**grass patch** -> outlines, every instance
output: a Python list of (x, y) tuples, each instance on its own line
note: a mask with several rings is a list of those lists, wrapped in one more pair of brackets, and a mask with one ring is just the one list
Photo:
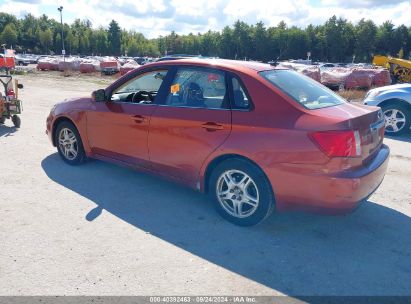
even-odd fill
[(362, 101), (364, 98), (367, 92), (368, 91), (360, 90), (346, 90), (342, 91), (338, 91), (337, 93), (342, 97), (348, 101)]

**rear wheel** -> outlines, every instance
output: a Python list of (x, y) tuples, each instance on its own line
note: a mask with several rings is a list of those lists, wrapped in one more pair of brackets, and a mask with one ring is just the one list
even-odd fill
[(57, 127), (55, 134), (55, 142), (59, 153), (63, 160), (67, 163), (71, 165), (78, 165), (82, 163), (87, 159), (85, 153), (81, 139), (80, 135), (75, 126), (69, 122), (65, 121), (60, 123)]
[(275, 201), (269, 182), (261, 169), (249, 162), (241, 159), (230, 159), (218, 165), (213, 171), (210, 177), (209, 186), (209, 194), (215, 202), (215, 207), (221, 216), (234, 224), (242, 226), (250, 226), (258, 224), (270, 215), (274, 209)]
[(21, 120), (19, 116), (15, 115), (12, 116), (12, 121), (14, 125), (16, 128), (20, 128), (21, 124)]
[(407, 107), (400, 103), (391, 103), (381, 107), (384, 114), (385, 120), (385, 131), (386, 135), (392, 135), (394, 136), (403, 134), (409, 131), (411, 124), (411, 112)]

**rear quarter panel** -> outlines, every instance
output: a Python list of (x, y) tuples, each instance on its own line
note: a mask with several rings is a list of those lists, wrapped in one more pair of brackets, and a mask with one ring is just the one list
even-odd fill
[[(329, 159), (324, 155), (319, 153), (318, 149), (307, 136), (307, 124), (318, 119), (314, 116), (308, 114), (289, 102), (283, 94), (277, 92), (260, 80), (258, 74), (252, 75), (237, 73), (246, 87), (255, 107), (250, 111), (232, 110), (232, 130), (230, 135), (221, 147), (208, 157), (202, 168), (200, 177), (201, 189), (205, 189), (205, 173), (209, 164), (218, 157), (225, 155), (238, 155), (249, 159), (258, 165), (270, 179), (274, 188), (282, 183), (280, 174), (282, 164), (325, 164)], [(334, 118), (327, 123), (335, 122)]]
[[(244, 74), (237, 74), (246, 86), (255, 108), (250, 111), (232, 110), (232, 132), (224, 144), (207, 159), (202, 168), (200, 177), (201, 189), (205, 190), (205, 175), (208, 165), (216, 158), (228, 154), (241, 156), (249, 159), (260, 167), (271, 182), (276, 197), (278, 210), (286, 210), (284, 203), (299, 200), (295, 190), (298, 185), (304, 185), (310, 179), (340, 171), (353, 165), (358, 166), (362, 164), (362, 159), (336, 158), (329, 159), (308, 136), (308, 132), (326, 130), (341, 130), (353, 128), (350, 118), (354, 118), (375, 110), (375, 107), (355, 106), (346, 104), (315, 110), (306, 109), (277, 89), (259, 79), (259, 74), (254, 75)], [(311, 193), (311, 197), (316, 197), (317, 193)], [(312, 188), (312, 192), (318, 192), (318, 189)]]

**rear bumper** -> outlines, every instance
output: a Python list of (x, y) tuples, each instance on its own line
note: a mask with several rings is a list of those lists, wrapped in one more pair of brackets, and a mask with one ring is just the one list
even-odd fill
[(336, 174), (330, 174), (314, 172), (308, 170), (303, 173), (284, 172), (283, 182), (279, 182), (280, 187), (276, 189), (276, 182), (274, 177), (271, 179), (274, 186), (274, 192), (276, 193), (277, 207), (278, 211), (300, 210), (319, 213), (332, 214), (341, 214), (349, 212), (357, 207), (359, 203), (365, 200), (374, 193), (383, 180), (387, 169), (390, 152), (388, 146), (383, 145), (372, 161), (358, 169), (342, 171)]

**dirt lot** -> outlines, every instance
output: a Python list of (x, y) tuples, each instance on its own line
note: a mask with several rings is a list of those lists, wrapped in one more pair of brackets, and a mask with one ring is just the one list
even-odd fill
[(9, 121), (0, 128), (0, 192), (2, 200), (0, 206), (0, 295), (262, 295), (411, 295), (411, 137), (385, 140), (392, 152), (388, 174), (378, 191), (355, 212), (347, 216), (327, 217), (297, 213), (275, 215), (261, 225), (251, 228), (236, 227), (219, 218), (207, 200), (200, 194), (160, 179), (102, 162), (94, 161), (79, 167), (69, 167), (61, 161), (45, 135), (45, 120), (53, 104), (68, 97), (86, 95), (110, 82), (96, 77), (74, 77), (64, 78), (57, 73), (18, 76), (25, 88), (20, 94), (25, 103), (21, 129), (15, 130)]

